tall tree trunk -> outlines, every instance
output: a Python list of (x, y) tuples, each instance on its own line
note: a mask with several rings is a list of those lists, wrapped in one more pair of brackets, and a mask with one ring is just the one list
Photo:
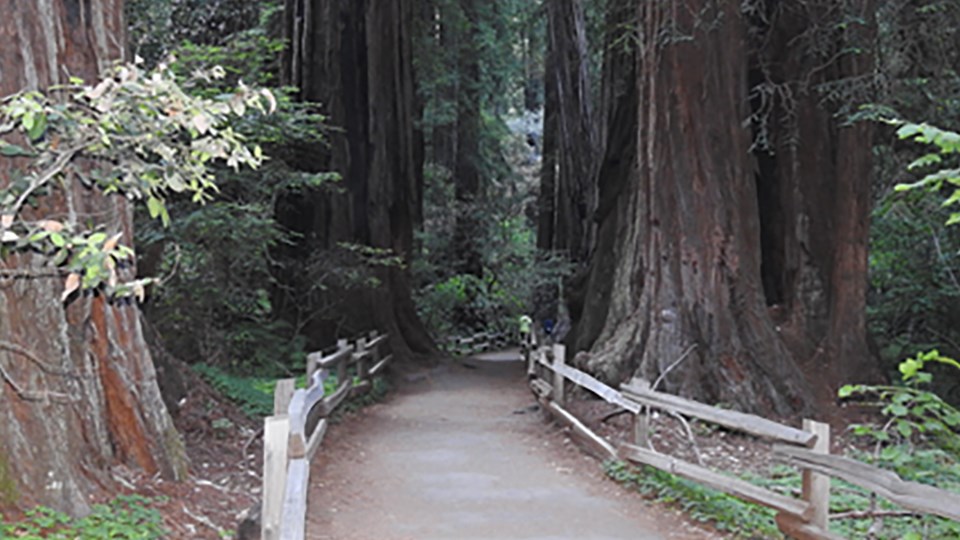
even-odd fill
[[(109, 303), (102, 295), (84, 295), (65, 306), (60, 301), (61, 279), (9, 278), (0, 289), (0, 478), (12, 479), (12, 486), (0, 491), (0, 507), (7, 504), (22, 507), (40, 503), (76, 515), (89, 511), (89, 495), (114, 486), (108, 469), (120, 463), (171, 478), (181, 476), (186, 466), (182, 443), (163, 404), (135, 305)], [(0, 34), (5, 45), (0, 50), (0, 94), (6, 95), (25, 88), (41, 89), (63, 82), (65, 72), (93, 82), (111, 62), (123, 56), (124, 30), (122, 0), (52, 1), (23, 2), (4, 0)], [(45, 212), (93, 216), (108, 230), (121, 231), (128, 242), (132, 240), (131, 210), (123, 197), (107, 197), (79, 186), (73, 186), (69, 197), (49, 197), (41, 203)], [(7, 256), (2, 263), (7, 269), (40, 270), (43, 261), (35, 255)], [(8, 183), (12, 164), (0, 162), (0, 183)]]
[[(724, 402), (745, 410), (797, 411), (808, 406), (809, 390), (767, 311), (762, 291), (756, 189), (749, 151), (751, 138), (742, 121), (750, 115), (746, 105), (747, 55), (744, 45), (745, 28), (738, 1), (688, 0), (685, 9), (675, 10), (660, 2), (642, 3), (639, 8), (638, 125), (636, 165), (600, 226), (613, 234), (614, 269), (609, 303), (601, 336), (583, 362), (592, 370), (615, 382), (633, 371), (651, 380), (661, 377), (668, 391), (711, 402)], [(611, 128), (610, 147), (616, 141)]]
[[(757, 178), (762, 238), (763, 283), (768, 303), (772, 305), (782, 332), (808, 372), (819, 374), (817, 388), (832, 393), (840, 384), (879, 378), (878, 365), (867, 344), (866, 303), (872, 162), (872, 124), (866, 121), (847, 126), (842, 110), (869, 100), (870, 76), (874, 70), (875, 8), (874, 0), (854, 0), (827, 5), (781, 4), (769, 3), (769, 13), (761, 33), (755, 34), (757, 46), (753, 69), (755, 123), (758, 133), (769, 133), (768, 147), (759, 149)], [(845, 84), (854, 91), (846, 95), (825, 98), (821, 86)], [(854, 22), (841, 28), (835, 22), (843, 18)]]
[[(285, 17), (295, 26), (286, 30), (288, 36), (302, 36), (303, 45), (293, 49), (283, 65), (302, 72), (284, 74), (284, 80), (301, 80), (300, 94), (304, 99), (321, 102), (331, 124), (341, 129), (332, 135), (329, 149), (321, 166), (341, 173), (346, 193), (338, 195), (321, 194), (301, 203), (309, 205), (314, 221), (311, 234), (322, 248), (344, 241), (361, 243), (390, 250), (407, 261), (413, 250), (413, 232), (422, 220), (423, 179), (422, 175), (423, 155), (422, 135), (414, 123), (420, 112), (414, 85), (412, 45), (416, 7), (414, 0), (387, 2), (360, 0), (288, 0), (285, 8), (309, 15)], [(409, 278), (402, 267), (377, 269), (380, 285), (364, 302), (352, 302), (350, 307), (359, 317), (372, 318), (381, 330), (390, 332), (395, 353), (401, 357), (435, 352), (436, 348), (415, 311)]]
[(637, 8), (632, 0), (615, 0), (609, 4), (605, 24), (600, 121), (602, 154), (596, 177), (598, 189), (598, 206), (593, 218), (594, 226), (598, 228), (596, 245), (587, 268), (575, 277), (567, 299), (571, 318), (575, 323), (568, 339), (570, 349), (576, 351), (589, 350), (596, 341), (605, 324), (613, 288), (613, 273), (616, 266), (616, 239), (621, 230), (621, 216), (617, 209), (617, 204), (633, 178), (637, 148), (638, 118), (637, 57), (635, 43)]
[[(457, 52), (459, 50), (462, 31), (458, 31), (463, 25), (459, 8), (452, 0), (441, 1), (437, 11), (438, 23), (438, 53), (439, 59), (447, 73), (438, 89), (441, 103), (458, 103), (458, 79), (455, 75), (458, 69), (459, 60)], [(451, 173), (455, 170), (458, 151), (458, 133), (457, 124), (458, 114), (445, 116), (432, 128), (431, 139), (434, 162)]]
[[(592, 109), (588, 70), (588, 55), (583, 7), (579, 0), (558, 0), (547, 3), (547, 16), (548, 57), (545, 74), (545, 109), (544, 166), (541, 201), (551, 195), (547, 190), (553, 188), (553, 213), (543, 212), (544, 220), (552, 219), (552, 224), (545, 223), (541, 229), (544, 237), (551, 228), (549, 248), (565, 253), (571, 260), (585, 262), (592, 246), (594, 228), (591, 218), (596, 206), (596, 186), (594, 182), (594, 165), (597, 158), (597, 140)], [(550, 176), (555, 174), (554, 185), (550, 186)], [(542, 248), (548, 248), (545, 238)]]

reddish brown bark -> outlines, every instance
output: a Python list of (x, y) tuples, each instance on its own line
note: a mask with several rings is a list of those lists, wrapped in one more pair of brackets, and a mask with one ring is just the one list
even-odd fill
[(556, 0), (546, 4), (548, 41), (545, 74), (545, 105), (543, 155), (540, 198), (541, 214), (538, 232), (538, 248), (560, 251), (574, 261), (585, 262), (592, 248), (594, 224), (591, 218), (596, 207), (596, 186), (594, 179), (598, 148), (588, 73), (588, 54), (583, 6), (579, 0)]
[[(60, 302), (62, 279), (55, 277), (5, 277), (0, 290), (0, 362), (4, 374), (0, 384), (0, 464), (16, 485), (15, 492), (0, 494), (0, 503), (23, 507), (39, 503), (72, 513), (85, 513), (91, 492), (113, 485), (108, 467), (123, 464), (175, 477), (184, 466), (181, 443), (161, 399), (150, 355), (142, 336), (136, 305), (107, 303), (102, 297), (85, 295), (65, 305)], [(0, 23), (0, 38), (6, 45), (0, 49), (0, 94), (6, 95), (24, 88), (43, 88), (62, 81), (67, 73), (93, 81), (109, 63), (123, 56), (119, 44), (125, 42), (121, 0), (44, 0), (33, 2), (6, 0), (0, 6), (6, 15)], [(125, 243), (132, 241), (130, 209), (122, 197), (105, 197), (79, 186), (71, 187), (72, 197), (47, 197), (36, 213), (66, 215), (72, 212), (82, 219), (94, 219), (109, 230), (122, 232)], [(39, 256), (9, 256), (1, 262), (5, 269), (21, 272), (49, 272)], [(15, 164), (0, 161), (0, 182), (6, 183)], [(128, 279), (133, 277), (132, 269), (126, 269)]]
[(658, 1), (640, 5), (638, 82), (639, 104), (636, 165), (601, 227), (609, 230), (608, 221), (616, 219), (612, 292), (603, 329), (586, 362), (591, 369), (614, 381), (633, 371), (651, 380), (663, 376), (663, 386), (669, 391), (710, 402), (724, 402), (745, 410), (795, 411), (806, 408), (810, 392), (767, 312), (760, 277), (760, 228), (749, 149), (751, 138), (742, 121), (750, 115), (747, 106), (745, 27), (736, 2), (688, 1), (677, 11)]
[[(769, 115), (758, 119), (771, 135), (770, 147), (760, 150), (758, 179), (761, 219), (764, 226), (763, 245), (764, 288), (793, 350), (819, 388), (831, 390), (844, 383), (878, 378), (878, 366), (868, 347), (866, 337), (867, 250), (869, 233), (872, 123), (846, 124), (837, 111), (867, 99), (874, 65), (873, 54), (875, 1), (869, 0), (843, 3), (843, 9), (853, 10), (860, 20), (841, 29), (833, 23), (841, 14), (839, 5), (802, 6), (788, 5), (772, 11), (759, 37), (754, 66), (754, 83), (782, 90), (766, 97), (766, 110), (754, 99), (755, 108)], [(854, 92), (839, 99), (826, 99), (821, 88), (832, 84), (847, 84)], [(821, 50), (815, 50), (806, 38), (815, 37)]]

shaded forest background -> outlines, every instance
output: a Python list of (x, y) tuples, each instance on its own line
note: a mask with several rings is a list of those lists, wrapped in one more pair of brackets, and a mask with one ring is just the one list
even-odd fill
[[(665, 3), (618, 0), (497, 1), (463, 0), (358, 1), (129, 0), (97, 3), (127, 46), (92, 55), (72, 71), (92, 80), (103, 56), (139, 58), (145, 70), (164, 63), (183, 78), (214, 64), (223, 66), (226, 76), (187, 88), (196, 95), (214, 97), (247, 85), (271, 89), (279, 104), (275, 114), (244, 113), (232, 127), (263, 149), (268, 160), (257, 170), (215, 165), (218, 195), (204, 206), (171, 192), (165, 200), (169, 225), (142, 207), (133, 215), (138, 276), (157, 278), (139, 312), (89, 291), (69, 303), (61, 328), (90, 327), (100, 309), (136, 329), (133, 349), (150, 343), (165, 404), (173, 411), (185, 392), (167, 355), (218, 373), (280, 377), (298, 371), (306, 353), (370, 328), (390, 333), (393, 350), (407, 361), (431, 361), (447, 338), (483, 330), (516, 331), (520, 315), (529, 314), (577, 353), (570, 361), (615, 384), (636, 376), (662, 380), (666, 390), (743, 409), (790, 414), (830, 405), (842, 383), (888, 379), (902, 359), (933, 347), (950, 356), (960, 355), (960, 236), (942, 203), (951, 193), (893, 190), (916, 176), (906, 168), (921, 152), (881, 119), (897, 118), (955, 128), (959, 123), (960, 9), (952, 0), (734, 1), (691, 0), (674, 12)], [(109, 407), (108, 425), (96, 426), (100, 464), (63, 461), (64, 477), (79, 477), (115, 459), (175, 476), (178, 465), (168, 419), (140, 403), (128, 417)], [(960, 403), (960, 375), (947, 368), (935, 377), (935, 389), (948, 400)], [(80, 511), (87, 480), (72, 479), (56, 504)], [(0, 439), (0, 457), (26, 453), (29, 429)], [(47, 405), (11, 407), (8, 425), (49, 414)], [(26, 322), (3, 329), (10, 343), (43, 339)], [(81, 355), (66, 337), (59, 354), (64, 365), (79, 365)], [(114, 442), (124, 428), (112, 421), (139, 424), (138, 440)], [(112, 333), (109, 319), (94, 337), (70, 334), (77, 343)], [(21, 296), (10, 293), (7, 313), (25, 309)], [(37, 469), (14, 481), (29, 485), (44, 473)], [(30, 83), (25, 81), (4, 80), (8, 94)], [(63, 423), (64, 432), (83, 430), (83, 411), (75, 424)], [(37, 295), (58, 298), (58, 281)], [(7, 363), (17, 352), (7, 345), (0, 360)], [(62, 20), (82, 27), (65, 7)], [(7, 389), (0, 404), (19, 400)]]

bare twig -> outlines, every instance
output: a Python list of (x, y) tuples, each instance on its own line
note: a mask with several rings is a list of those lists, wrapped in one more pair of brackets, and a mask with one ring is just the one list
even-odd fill
[(208, 517), (201, 515), (195, 514), (188, 509), (186, 505), (182, 505), (182, 508), (185, 514), (194, 520), (202, 524), (215, 531), (219, 536), (223, 536), (224, 532), (223, 530), (211, 521)]
[(0, 348), (22, 356), (26, 358), (38, 366), (43, 372), (53, 375), (76, 379), (82, 378), (77, 374), (59, 370), (42, 360), (34, 353), (28, 349), (18, 344), (4, 340), (0, 340)]
[(247, 453), (250, 446), (253, 442), (263, 434), (265, 428), (261, 427), (248, 437), (243, 446), (241, 451), (242, 457), (241, 464), (245, 467), (248, 460), (247, 457)]
[(0, 277), (5, 278), (34, 278), (55, 277), (59, 277), (63, 274), (57, 270), (42, 270), (32, 269), (10, 268), (0, 268)]
[(868, 510), (866, 511), (851, 511), (840, 513), (832, 514), (828, 517), (832, 520), (853, 519), (865, 519), (891, 517), (920, 517), (923, 515), (917, 512), (898, 510)]
[(696, 349), (697, 345), (694, 343), (689, 346), (681, 355), (680, 357), (664, 370), (660, 374), (651, 386), (651, 390), (656, 390), (658, 386), (663, 379), (684, 360), (688, 357), (691, 352)]
[(56, 392), (52, 392), (48, 390), (39, 391), (33, 390), (26, 390), (11, 377), (7, 371), (3, 367), (0, 363), (0, 377), (7, 382), (14, 391), (22, 400), (38, 402), (47, 400), (63, 402), (69, 402), (76, 401), (79, 399), (65, 394)]
[(674, 412), (665, 409), (665, 412), (679, 421), (685, 432), (690, 446), (693, 451), (699, 465), (702, 466), (706, 466), (703, 460), (691, 428), (688, 422), (680, 415)]

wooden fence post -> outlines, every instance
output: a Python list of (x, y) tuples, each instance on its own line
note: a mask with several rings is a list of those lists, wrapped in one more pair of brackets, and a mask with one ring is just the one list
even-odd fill
[(274, 405), (273, 414), (278, 415), (287, 414), (295, 389), (295, 379), (290, 378), (288, 379), (282, 379), (277, 381), (274, 393)]
[(286, 489), (287, 465), (287, 448), (290, 429), (290, 420), (288, 415), (284, 414), (264, 418), (264, 453), (262, 495), (263, 493), (261, 540), (274, 540), (278, 539), (283, 507), (283, 501)]
[[(346, 360), (342, 360), (337, 363), (337, 386), (341, 385), (346, 380), (347, 374), (347, 367), (348, 363)], [(339, 339), (337, 342), (338, 351), (342, 351), (350, 348), (348, 339)]]
[(367, 368), (366, 344), (367, 342), (366, 338), (359, 338), (354, 349), (358, 355), (356, 366), (357, 377), (361, 381), (367, 380), (368, 373)]
[[(565, 401), (564, 383), (565, 379), (564, 375), (555, 369), (554, 371), (553, 384), (553, 397), (554, 401), (561, 405), (564, 405)], [(553, 356), (554, 354), (553, 365), (556, 367), (565, 365), (565, 346), (561, 344), (555, 344), (553, 347)]]
[[(802, 498), (810, 504), (813, 509), (813, 513), (810, 522), (814, 525), (826, 531), (828, 530), (830, 490), (830, 480), (828, 476), (816, 473), (808, 469), (804, 469), (802, 473)], [(830, 425), (808, 419), (803, 419), (803, 430), (818, 435), (812, 451), (821, 454), (830, 454)]]
[(645, 448), (650, 448), (648, 434), (649, 427), (648, 412), (645, 407), (642, 411), (633, 416), (633, 441), (635, 445)]

